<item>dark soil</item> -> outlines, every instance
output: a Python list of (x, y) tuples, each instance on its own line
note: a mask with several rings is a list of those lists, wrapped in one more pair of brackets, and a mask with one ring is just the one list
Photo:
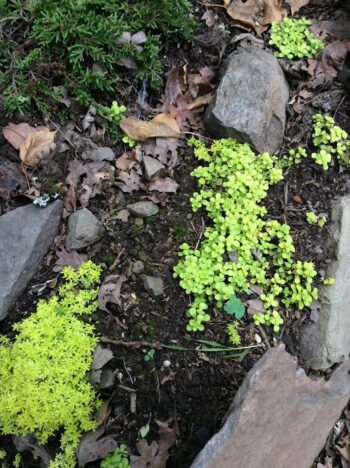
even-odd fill
[[(292, 354), (298, 354), (298, 328), (301, 322), (308, 320), (308, 314), (291, 313), (279, 334), (275, 335), (268, 329), (262, 345), (246, 354), (241, 360), (226, 357), (219, 353), (205, 353), (164, 349), (156, 349), (153, 359), (145, 361), (146, 354), (156, 343), (179, 344), (193, 349), (199, 344), (189, 340), (205, 339), (227, 344), (225, 329), (226, 321), (221, 311), (213, 310), (211, 323), (203, 334), (189, 334), (186, 330), (186, 310), (190, 300), (173, 277), (173, 267), (177, 263), (179, 246), (185, 241), (194, 246), (200, 240), (203, 226), (207, 221), (202, 212), (192, 214), (189, 200), (196, 187), (190, 173), (196, 164), (190, 150), (185, 147), (180, 150), (180, 163), (174, 170), (174, 179), (181, 185), (177, 193), (162, 196), (160, 215), (144, 220), (140, 226), (131, 215), (127, 224), (114, 219), (111, 210), (120, 208), (149, 194), (141, 192), (116, 196), (117, 188), (111, 183), (103, 193), (90, 201), (89, 209), (105, 222), (107, 234), (102, 241), (88, 250), (89, 257), (105, 267), (104, 276), (113, 273), (126, 275), (128, 279), (122, 290), (122, 307), (109, 305), (110, 313), (100, 312), (91, 317), (100, 336), (117, 341), (150, 343), (137, 348), (110, 344), (115, 357), (108, 367), (114, 371), (117, 377), (115, 386), (102, 392), (101, 397), (107, 401), (110, 413), (106, 430), (117, 435), (118, 442), (126, 442), (134, 454), (139, 429), (150, 421), (152, 429), (146, 439), (150, 442), (157, 438), (155, 420), (167, 420), (172, 417), (179, 437), (166, 466), (173, 468), (187, 468), (209, 438), (218, 430), (236, 392), (244, 377), (266, 349), (266, 342), (274, 344), (283, 340)], [(327, 172), (308, 162), (288, 171), (284, 180), (272, 188), (266, 201), (268, 217), (290, 224), (297, 251), (296, 258), (315, 262), (319, 270), (325, 269), (331, 253), (327, 245), (327, 227), (321, 230), (305, 222), (305, 214), (312, 208), (329, 215), (332, 201), (339, 196), (349, 192), (349, 174), (336, 164)], [(285, 141), (283, 150), (302, 144), (311, 147), (311, 116), (318, 112), (329, 112), (345, 130), (350, 131), (350, 100), (347, 91), (348, 81), (335, 80), (315, 90), (312, 100), (304, 105), (303, 111), (298, 114), (289, 106)], [(164, 61), (169, 66), (181, 61), (186, 61), (191, 71), (196, 72), (205, 65), (217, 70), (226, 56), (235, 46), (228, 44), (236, 31), (231, 29), (227, 16), (220, 10), (217, 14), (230, 32), (230, 36), (209, 28), (202, 22), (193, 47), (185, 43), (178, 49), (166, 51)], [(48, 286), (37, 294), (39, 286), (58, 276), (52, 269), (56, 259), (55, 252), (65, 235), (66, 223), (63, 219), (60, 236), (8, 319), (1, 323), (1, 332), (12, 336), (11, 325), (32, 312), (39, 297), (47, 297), (53, 292)], [(68, 162), (77, 156), (70, 150), (63, 159), (57, 156), (52, 164), (38, 170), (36, 174), (46, 189), (60, 182), (64, 183)], [(165, 293), (161, 298), (152, 298), (144, 291), (143, 282), (145, 275), (158, 276), (164, 279)], [(318, 20), (335, 16), (335, 5), (322, 5), (307, 9), (307, 15)], [(243, 345), (256, 344), (254, 335), (262, 332), (252, 324), (243, 321), (241, 331)], [(31, 201), (18, 194), (6, 202), (0, 200), (0, 214)], [(0, 136), (0, 157), (19, 163), (17, 152)], [(297, 76), (288, 75), (292, 95), (307, 78), (304, 72)], [(140, 274), (132, 273), (132, 265), (136, 260), (144, 262), (145, 270)], [(26, 453), (22, 458), (24, 467), (40, 466)], [(15, 453), (8, 437), (0, 440), (7, 447)], [(136, 410), (131, 413), (130, 402), (136, 393)], [(198, 8), (198, 19), (205, 10), (200, 3), (194, 2)], [(148, 96), (149, 104), (156, 102), (158, 96)], [(0, 125), (5, 127), (7, 120), (2, 117)], [(170, 368), (163, 365), (165, 360), (170, 361)], [(113, 263), (119, 254), (119, 263)]]

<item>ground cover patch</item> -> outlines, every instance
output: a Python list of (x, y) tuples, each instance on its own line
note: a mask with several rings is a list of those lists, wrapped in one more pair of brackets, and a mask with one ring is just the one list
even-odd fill
[[(6, 199), (0, 199), (2, 213), (42, 196), (44, 192), (57, 193), (64, 199), (66, 214), (85, 206), (104, 223), (106, 233), (102, 240), (88, 249), (70, 252), (65, 249), (66, 222), (62, 222), (60, 235), (42, 267), (14, 308), (12, 315), (0, 325), (11, 341), (16, 340), (12, 325), (27, 315), (40, 297), (50, 298), (62, 283), (58, 271), (68, 264), (76, 267), (89, 259), (102, 266), (104, 287), (103, 308), (82, 319), (91, 324), (114, 356), (105, 367), (115, 376), (114, 384), (98, 391), (104, 404), (97, 419), (100, 429), (83, 447), (80, 457), (99, 446), (97, 437), (113, 434), (119, 449), (109, 445), (111, 457), (126, 458), (124, 444), (128, 446), (128, 454), (145, 460), (151, 451), (163, 447), (162, 457), (169, 467), (188, 466), (209, 437), (217, 430), (244, 376), (267, 348), (282, 340), (293, 354), (297, 354), (297, 327), (310, 313), (294, 307), (282, 312), (284, 321), (277, 332), (253, 321), (251, 315), (261, 312), (260, 290), (246, 298), (238, 294), (237, 301), (220, 298), (223, 307), (217, 307), (215, 299), (203, 332), (188, 332), (186, 311), (194, 305), (173, 274), (179, 261), (178, 254), (181, 244), (187, 243), (193, 251), (199, 251), (206, 238), (204, 234), (211, 221), (203, 207), (193, 213), (190, 199), (198, 189), (190, 172), (198, 171), (198, 161), (188, 146), (184, 132), (193, 132), (209, 149), (211, 143), (203, 129), (202, 118), (204, 107), (214, 92), (218, 67), (234, 45), (226, 47), (234, 33), (230, 17), (223, 8), (207, 7), (192, 1), (198, 26), (192, 48), (179, 38), (173, 48), (169, 46), (164, 64), (168, 73), (163, 95), (154, 93), (148, 84), (131, 80), (131, 75), (121, 73), (119, 83), (110, 98), (98, 91), (98, 103), (116, 113), (141, 121), (151, 122), (155, 114), (171, 115), (182, 133), (174, 139), (156, 135), (132, 146), (122, 141), (123, 133), (116, 133), (93, 111), (74, 116), (67, 126), (53, 115), (45, 124), (55, 132), (56, 154), (23, 172), (19, 160), (19, 152), (0, 136), (1, 156), (11, 161), (19, 172), (5, 188)], [(328, 256), (326, 244), (330, 203), (334, 197), (347, 192), (347, 170), (340, 165), (337, 142), (321, 139), (325, 155), (309, 157), (321, 151), (313, 146), (313, 114), (331, 115), (340, 127), (349, 130), (348, 112), (349, 102), (343, 88), (346, 84), (342, 77), (329, 79), (331, 58), (323, 52), (303, 63), (309, 71), (298, 69), (295, 61), (286, 59), (286, 71), (292, 93), (288, 111), (286, 137), (281, 151), (284, 177), (266, 190), (264, 222), (288, 226), (296, 258), (302, 264), (314, 262), (316, 271), (325, 269)], [(146, 200), (158, 206), (159, 215), (142, 218), (129, 213), (127, 205)], [(141, 151), (162, 164), (159, 174), (149, 181), (139, 155)], [(164, 279), (164, 295), (153, 297), (144, 289), (143, 282), (146, 276)], [(95, 146), (112, 148), (114, 160), (91, 161), (85, 157)], [(4, 460), (11, 465), (18, 455), (10, 436), (1, 436), (0, 447), (5, 451)], [(308, 8), (306, 13), (314, 18), (334, 18), (334, 5)], [(39, 465), (29, 450), (21, 454), (24, 467)], [(129, 30), (125, 37), (137, 60), (134, 35), (142, 29)], [(43, 448), (51, 453), (59, 451), (59, 439), (51, 439)], [(237, 265), (236, 252), (230, 250), (230, 263)], [(326, 123), (320, 120), (320, 131), (329, 134)], [(0, 115), (1, 126), (5, 127), (10, 120)], [(307, 150), (307, 158), (297, 149), (300, 145)], [(270, 35), (268, 31), (263, 37), (267, 48)], [(133, 87), (126, 93), (122, 92), (132, 81)], [(18, 191), (17, 178), (25, 186)], [(100, 461), (94, 460), (91, 466), (99, 466)], [(342, 429), (342, 440), (347, 441)], [(247, 299), (243, 308), (241, 299)]]

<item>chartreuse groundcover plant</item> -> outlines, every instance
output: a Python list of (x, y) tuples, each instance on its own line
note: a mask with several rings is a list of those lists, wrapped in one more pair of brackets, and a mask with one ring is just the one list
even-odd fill
[(5, 434), (25, 435), (32, 432), (43, 445), (50, 437), (61, 433), (61, 451), (50, 464), (50, 468), (72, 468), (76, 466), (75, 453), (82, 432), (94, 429), (96, 425), (91, 416), (99, 404), (95, 391), (88, 381), (87, 373), (90, 369), (97, 340), (93, 326), (80, 318), (81, 314), (88, 315), (97, 309), (97, 297), (101, 268), (88, 260), (77, 271), (67, 266), (62, 273), (66, 283), (59, 288), (58, 294), (47, 300), (39, 300), (35, 314), (12, 327), (17, 334), (14, 342), (5, 337), (0, 337), (0, 433)]
[(286, 57), (290, 59), (297, 58), (310, 58), (316, 55), (317, 52), (324, 47), (322, 41), (314, 38), (309, 28), (311, 21), (305, 18), (298, 19), (294, 19), (286, 17), (278, 24), (276, 23), (272, 23), (272, 30), (269, 44), (274, 46), (277, 50), (275, 55), (278, 57)]
[[(265, 308), (265, 313), (255, 313), (254, 323), (271, 325), (276, 332), (282, 323), (281, 310), (292, 307), (302, 310), (318, 298), (318, 291), (313, 282), (317, 274), (313, 263), (294, 260), (295, 249), (288, 225), (266, 218), (267, 210), (261, 203), (266, 198), (269, 187), (283, 179), (283, 169), (299, 163), (307, 156), (305, 149), (299, 148), (280, 158), (266, 154), (256, 155), (247, 144), (240, 144), (232, 139), (215, 140), (209, 148), (196, 139), (190, 141), (197, 159), (206, 163), (196, 168), (192, 173), (201, 189), (194, 194), (191, 200), (193, 211), (204, 208), (212, 223), (204, 232), (204, 238), (198, 249), (193, 249), (186, 243), (181, 246), (179, 254), (181, 258), (174, 270), (174, 276), (179, 277), (181, 287), (194, 298), (187, 314), (190, 320), (186, 328), (190, 331), (203, 331), (205, 323), (211, 318), (208, 312), (209, 305), (213, 303), (238, 319), (243, 316), (245, 310), (235, 294), (251, 294), (253, 286), (258, 285), (264, 290), (260, 296)], [(313, 141), (317, 151), (325, 150), (331, 154), (335, 153), (340, 161), (348, 160), (349, 146), (346, 133), (334, 125), (334, 120), (318, 114), (315, 118)], [(237, 323), (233, 322), (227, 329), (231, 342), (239, 343)]]

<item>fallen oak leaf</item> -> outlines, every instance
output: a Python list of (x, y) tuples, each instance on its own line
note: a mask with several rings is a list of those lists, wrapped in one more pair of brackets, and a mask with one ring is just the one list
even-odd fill
[(56, 131), (51, 131), (48, 129), (36, 131), (29, 134), (24, 141), (21, 142), (19, 148), (21, 161), (26, 165), (31, 167), (35, 167), (41, 159), (47, 156), (56, 148), (56, 144), (54, 142)]
[(176, 137), (180, 134), (180, 130), (173, 116), (172, 115), (163, 113), (158, 115), (149, 121), (144, 121), (131, 117), (126, 118), (120, 122), (121, 129), (126, 133), (128, 137), (136, 141), (144, 141), (149, 138), (156, 137)]
[(31, 126), (27, 123), (13, 124), (15, 123), (10, 123), (5, 127), (3, 128), (2, 132), (5, 139), (17, 150), (19, 149), (20, 145), (27, 137), (31, 133), (35, 132), (36, 128)]
[(160, 177), (155, 177), (149, 186), (148, 185), (148, 190), (153, 191), (157, 191), (163, 193), (175, 193), (179, 187), (179, 184), (172, 179), (168, 177), (164, 178)]

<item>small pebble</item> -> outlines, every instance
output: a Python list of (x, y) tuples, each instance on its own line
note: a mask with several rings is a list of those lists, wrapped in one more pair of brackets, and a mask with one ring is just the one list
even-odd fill
[(254, 336), (256, 342), (259, 344), (262, 342), (262, 337), (261, 339), (260, 335), (256, 334)]
[(165, 368), (169, 368), (171, 365), (171, 361), (169, 360), (164, 360), (163, 363), (163, 367)]
[(134, 222), (135, 225), (139, 227), (142, 226), (143, 226), (144, 222), (142, 218), (136, 218)]

